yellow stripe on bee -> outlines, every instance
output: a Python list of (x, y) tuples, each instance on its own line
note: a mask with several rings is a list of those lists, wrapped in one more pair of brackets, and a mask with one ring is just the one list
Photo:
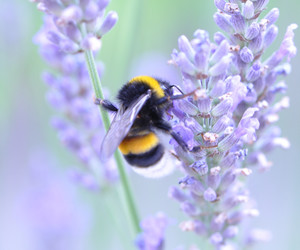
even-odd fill
[(142, 136), (138, 136), (126, 138), (123, 140), (119, 146), (120, 151), (125, 155), (132, 154), (142, 154), (150, 150), (160, 143), (158, 138), (155, 134), (151, 132), (151, 133)]
[(129, 84), (135, 82), (142, 82), (148, 85), (156, 94), (159, 98), (166, 96), (158, 81), (152, 77), (148, 76), (138, 76), (133, 78), (128, 82)]

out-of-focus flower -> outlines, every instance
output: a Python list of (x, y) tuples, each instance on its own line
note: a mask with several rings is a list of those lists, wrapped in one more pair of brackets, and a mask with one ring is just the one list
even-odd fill
[(31, 0), (37, 3), (37, 8), (45, 13), (52, 21), (52, 28), (46, 31), (47, 37), (55, 47), (63, 52), (70, 53), (77, 53), (83, 50), (87, 50), (98, 51), (101, 46), (101, 37), (111, 30), (118, 20), (117, 12), (111, 11), (106, 14), (105, 13), (106, 8), (110, 0), (101, 0), (77, 1), (69, 0), (71, 1), (48, 0)]
[(160, 250), (164, 249), (164, 236), (166, 227), (168, 223), (168, 220), (166, 216), (162, 213), (158, 213), (154, 216), (148, 217), (141, 221), (140, 225), (142, 230), (142, 233), (141, 233), (137, 236), (136, 243), (137, 248), (141, 250)]
[[(85, 240), (89, 230), (90, 224), (90, 211), (82, 203), (78, 198), (78, 194), (68, 178), (62, 176), (57, 172), (53, 158), (48, 155), (39, 153), (32, 157), (32, 161), (28, 173), (28, 181), (31, 185), (24, 189), (18, 205), (17, 211), (24, 220), (20, 222), (31, 240), (28, 244), (32, 244), (28, 249), (51, 249), (55, 250), (72, 249), (82, 249), (87, 242)], [(24, 247), (27, 249), (25, 244)]]
[[(275, 95), (285, 93), (286, 87), (285, 82), (277, 82), (277, 79), (290, 73), (289, 61), (296, 53), (296, 48), (293, 41), (294, 29), (298, 26), (294, 23), (288, 27), (280, 48), (264, 61), (261, 56), (274, 40), (278, 32), (278, 28), (274, 25), (279, 15), (279, 10), (274, 8), (262, 18), (260, 18), (268, 1), (261, 0), (255, 1), (236, 1), (214, 0), (219, 11), (213, 16), (215, 21), (224, 34), (218, 31), (214, 36), (214, 42), (210, 41), (208, 33), (203, 30), (197, 30), (194, 34), (194, 38), (190, 41), (184, 36), (178, 37), (178, 50), (174, 50), (170, 62), (180, 69), (183, 79), (182, 86), (187, 93), (196, 88), (193, 95), (184, 101), (174, 101), (174, 105), (171, 110), (177, 119), (173, 127), (183, 138), (193, 152), (185, 153), (175, 141), (171, 141), (178, 156), (182, 161), (186, 176), (179, 181), (180, 188), (174, 186), (170, 188), (169, 196), (180, 202), (182, 210), (192, 219), (182, 223), (180, 227), (186, 231), (192, 231), (209, 239), (211, 244), (218, 249), (235, 249), (230, 240), (239, 234), (239, 225), (245, 218), (259, 216), (259, 211), (254, 208), (244, 181), (256, 168), (263, 170), (270, 168), (271, 163), (267, 159), (265, 154), (276, 147), (289, 148), (287, 139), (280, 137), (280, 130), (272, 124), (278, 120), (278, 112), (289, 106), (288, 97), (284, 97), (281, 101), (275, 101)], [(247, 242), (255, 242), (249, 235)]]
[[(115, 24), (117, 20), (117, 14), (114, 12), (110, 12), (105, 15), (105, 9), (109, 1), (104, 0), (94, 1), (55, 1), (45, 0), (43, 1), (38, 1), (38, 8), (47, 14), (44, 17), (44, 25), (34, 38), (34, 42), (39, 46), (41, 54), (45, 60), (56, 72), (52, 73), (48, 72), (43, 74), (43, 79), (50, 88), (47, 94), (47, 98), (49, 102), (62, 115), (53, 118), (52, 124), (58, 132), (60, 140), (83, 162), (89, 173), (73, 173), (72, 176), (75, 180), (90, 189), (95, 190), (106, 183), (114, 182), (117, 178), (117, 171), (114, 159), (104, 164), (100, 161), (98, 152), (100, 143), (104, 136), (104, 128), (100, 117), (98, 108), (93, 104), (93, 91), (89, 80), (89, 76), (84, 57), (83, 50), (89, 50), (98, 51), (101, 46), (101, 37), (109, 31)], [(99, 76), (103, 71), (103, 65), (98, 62), (97, 67)]]

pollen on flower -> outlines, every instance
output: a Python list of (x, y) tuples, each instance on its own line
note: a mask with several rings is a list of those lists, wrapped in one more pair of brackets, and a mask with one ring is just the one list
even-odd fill
[(219, 174), (221, 170), (221, 167), (219, 166), (215, 167), (214, 167), (210, 169), (210, 173), (211, 175), (215, 175), (215, 176)]
[(207, 97), (206, 90), (204, 89), (198, 89), (200, 88), (196, 89), (196, 91), (194, 91), (194, 99), (197, 100), (201, 98), (205, 98)]
[(211, 143), (216, 142), (219, 136), (218, 134), (209, 132), (207, 132), (203, 134), (203, 137), (204, 141)]
[(232, 13), (234, 13), (240, 10), (239, 9), (239, 8), (237, 4), (235, 3), (226, 3), (224, 6), (224, 11)]
[(232, 44), (229, 48), (230, 51), (233, 52), (239, 52), (240, 50), (240, 45), (232, 46)]
[(221, 101), (225, 100), (231, 97), (233, 94), (232, 92), (227, 92), (227, 93), (219, 97), (218, 99)]

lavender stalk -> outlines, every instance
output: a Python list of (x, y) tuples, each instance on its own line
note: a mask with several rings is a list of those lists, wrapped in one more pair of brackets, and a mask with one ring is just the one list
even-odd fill
[[(45, 27), (41, 32), (42, 37), (37, 38), (36, 42), (41, 45), (42, 52), (46, 60), (55, 67), (63, 74), (62, 78), (67, 84), (66, 88), (79, 77), (74, 69), (68, 66), (78, 66), (84, 73), (84, 77), (86, 77), (86, 71), (83, 67), (82, 62), (82, 52), (84, 52), (89, 74), (93, 85), (96, 97), (103, 99), (103, 93), (99, 75), (99, 67), (95, 63), (93, 55), (101, 48), (101, 37), (111, 30), (117, 21), (117, 14), (114, 12), (110, 12), (105, 16), (105, 9), (109, 2), (105, 0), (91, 1), (60, 1), (36, 0), (39, 9), (46, 13), (46, 19)], [(83, 124), (87, 137), (84, 145), (75, 136), (67, 137), (67, 143), (70, 148), (77, 153), (79, 151), (90, 168), (97, 172), (101, 161), (97, 153), (98, 149), (94, 148), (95, 144), (95, 140), (94, 136), (96, 127), (94, 122), (92, 128)], [(80, 98), (79, 106), (80, 112), (75, 114), (78, 117), (74, 117), (74, 107), (71, 102), (67, 107), (58, 103), (58, 105), (66, 115), (66, 116), (77, 123), (82, 112), (84, 102), (83, 97), (89, 97), (90, 102), (92, 99), (90, 88), (83, 85), (81, 81), (75, 93), (70, 93), (68, 88), (65, 92), (61, 93), (61, 79), (57, 80), (54, 75), (49, 74), (46, 80), (51, 86), (55, 81), (59, 82), (55, 94), (58, 94), (67, 103), (76, 98), (76, 102)], [(123, 188), (122, 190), (125, 201), (135, 233), (139, 232), (138, 216), (126, 175), (123, 162), (119, 152), (116, 152), (115, 158)], [(103, 123), (106, 130), (109, 128), (109, 118), (107, 113), (100, 109)], [(56, 124), (57, 128), (65, 133), (67, 124), (59, 120)], [(89, 115), (90, 120), (95, 119), (94, 113)], [(84, 112), (90, 112), (86, 107), (84, 107)], [(52, 102), (56, 103), (55, 96)], [(94, 145), (91, 151), (90, 144)], [(75, 78), (71, 82), (70, 77)], [(98, 130), (102, 130), (99, 125)]]
[[(288, 97), (283, 97), (282, 101), (276, 102), (275, 96), (280, 93), (284, 93), (286, 89), (286, 83), (277, 80), (290, 73), (290, 68), (289, 60), (297, 53), (293, 40), (296, 23), (289, 26), (280, 48), (267, 59), (263, 61), (262, 56), (265, 51), (276, 38), (279, 29), (274, 25), (279, 15), (279, 10), (274, 8), (260, 20), (268, 1), (264, 0), (250, 1), (235, 1), (215, 0), (215, 4), (219, 10), (214, 16), (215, 22), (224, 33), (218, 32), (214, 35), (214, 42), (210, 41), (208, 33), (203, 30), (197, 30), (194, 34), (194, 38), (190, 41), (183, 35), (178, 40), (179, 50), (173, 50), (171, 63), (177, 66), (182, 74), (182, 86), (187, 93), (195, 89), (194, 96), (187, 99), (189, 106), (174, 100), (173, 114), (178, 117), (172, 129), (180, 134), (191, 148), (200, 148), (196, 153), (186, 153), (172, 140), (177, 156), (181, 159), (186, 176), (179, 181), (179, 187), (170, 187), (169, 196), (181, 203), (181, 210), (191, 219), (180, 224), (182, 231), (193, 231), (197, 234), (209, 240), (216, 249), (238, 249), (251, 245), (256, 241), (270, 239), (270, 234), (260, 230), (253, 231), (258, 233), (249, 233), (244, 241), (240, 240), (238, 244), (231, 240), (238, 237), (242, 221), (249, 217), (255, 217), (259, 215), (259, 211), (253, 206), (245, 181), (255, 170), (268, 170), (272, 164), (267, 160), (266, 154), (276, 147), (289, 148), (288, 140), (281, 137), (279, 128), (272, 124), (278, 120), (278, 112), (289, 106)], [(191, 104), (198, 109), (191, 112)]]
[[(138, 214), (129, 184), (127, 176), (125, 171), (124, 164), (123, 160), (119, 151), (117, 150), (114, 155), (117, 165), (122, 185), (122, 190), (124, 198), (128, 211), (130, 215), (135, 234), (140, 231)], [(89, 50), (85, 51), (85, 55), (88, 67), (91, 80), (93, 84), (94, 90), (97, 98), (104, 99), (100, 79), (97, 73), (93, 56), (92, 52)], [(109, 118), (107, 113), (100, 108), (101, 115), (106, 129), (108, 131), (110, 123)]]

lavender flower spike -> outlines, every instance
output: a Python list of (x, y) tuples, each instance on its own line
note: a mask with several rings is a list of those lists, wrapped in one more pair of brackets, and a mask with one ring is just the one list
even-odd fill
[(158, 213), (154, 216), (152, 216), (145, 219), (141, 222), (142, 233), (139, 234), (136, 239), (136, 243), (137, 249), (142, 250), (163, 250), (164, 248), (164, 235), (165, 229), (168, 224), (168, 220), (166, 216), (162, 213)]
[[(61, 37), (61, 43), (54, 43), (65, 52), (70, 53), (75, 53), (80, 52), (83, 50), (90, 50), (99, 51), (100, 47), (100, 38), (114, 27), (118, 19), (117, 13), (113, 11), (108, 12), (108, 14), (104, 16), (104, 8), (109, 2), (105, 0), (95, 1), (94, 0), (88, 1), (82, 1), (78, 2), (73, 0), (67, 1), (62, 5), (60, 0), (35, 0), (38, 4), (38, 9), (46, 13), (52, 20), (53, 26), (49, 31), (54, 32)], [(81, 35), (81, 28), (86, 30), (85, 35)]]
[[(172, 111), (177, 120), (172, 128), (178, 133), (185, 136), (189, 130), (189, 136), (183, 137), (193, 149), (199, 149), (188, 153), (182, 151), (177, 143), (172, 143), (185, 172), (185, 177), (180, 180), (178, 189), (172, 186), (169, 192), (170, 197), (181, 203), (180, 207), (187, 216), (191, 217), (192, 221), (180, 223), (181, 228), (186, 231), (193, 231), (198, 235), (204, 237), (217, 249), (241, 249), (255, 242), (253, 233), (246, 234), (245, 245), (237, 245), (231, 240), (240, 236), (239, 227), (245, 218), (258, 216), (259, 212), (253, 205), (244, 179), (257, 169), (265, 170), (270, 168), (270, 163), (265, 155), (276, 147), (288, 148), (289, 144), (287, 140), (281, 137), (279, 128), (268, 126), (278, 120), (278, 112), (282, 109), (288, 107), (288, 98), (284, 97), (282, 101), (276, 102), (275, 95), (284, 93), (286, 87), (283, 82), (277, 83), (277, 78), (285, 76), (291, 72), (289, 61), (296, 53), (296, 48), (293, 40), (296, 23), (289, 26), (279, 50), (275, 51), (272, 56), (265, 61), (261, 59), (267, 47), (273, 42), (277, 35), (279, 29), (274, 25), (279, 15), (279, 10), (275, 7), (263, 19), (259, 20), (260, 15), (267, 4), (268, 0), (246, 1), (235, 1), (215, 0), (215, 4), (219, 10), (214, 16), (214, 20), (226, 35), (219, 32), (214, 35), (215, 43), (209, 40), (207, 32), (198, 30), (194, 33), (194, 37), (190, 42), (185, 36), (181, 36), (178, 43), (179, 51), (175, 50), (172, 54), (172, 62), (178, 67), (182, 74), (183, 82), (194, 83), (196, 91), (193, 99), (188, 99), (184, 102), (174, 101), (174, 107)], [(201, 233), (193, 225), (196, 220), (201, 227)], [(190, 110), (193, 106), (193, 112), (189, 111), (182, 114), (181, 110)], [(190, 84), (185, 91), (191, 92)], [(183, 90), (186, 85), (182, 84)]]
[[(101, 183), (101, 186), (107, 186), (116, 179), (116, 171), (118, 170), (123, 191), (124, 202), (128, 209), (131, 221), (131, 225), (136, 233), (140, 230), (138, 221), (139, 221), (133, 197), (129, 185), (121, 156), (118, 150), (115, 154), (116, 164), (113, 162), (102, 163), (99, 153), (99, 143), (103, 138), (103, 132), (109, 128), (110, 121), (108, 113), (100, 109), (102, 120), (100, 120), (98, 115), (94, 114), (98, 108), (94, 106), (93, 97), (104, 99), (104, 96), (99, 75), (102, 71), (101, 63), (97, 65), (94, 59), (95, 53), (99, 51), (101, 47), (101, 38), (114, 27), (118, 18), (117, 13), (112, 11), (105, 15), (105, 9), (109, 1), (105, 0), (89, 0), (85, 1), (65, 0), (37, 0), (39, 9), (45, 12), (45, 25), (36, 38), (35, 42), (40, 45), (44, 57), (58, 72), (57, 76), (53, 74), (46, 78), (53, 91), (48, 95), (51, 103), (63, 113), (64, 119), (56, 123), (59, 130), (61, 139), (84, 163), (87, 168), (86, 170), (92, 173), (97, 180), (94, 182), (89, 178), (82, 178), (80, 174), (75, 178), (90, 188), (95, 186), (92, 183)], [(91, 90), (91, 82), (93, 87), (94, 91)]]
[[(74, 180), (89, 189), (98, 190), (110, 183), (114, 183), (118, 178), (116, 165), (114, 161), (102, 163), (98, 155), (99, 143), (104, 136), (104, 126), (98, 114), (99, 110), (93, 103), (93, 91), (90, 85), (88, 71), (85, 65), (85, 59), (82, 50), (91, 50), (97, 52), (101, 47), (101, 40), (95, 34), (101, 31), (102, 35), (110, 30), (116, 22), (118, 15), (114, 12), (110, 12), (104, 16), (104, 6), (100, 8), (100, 3), (105, 1), (69, 1), (65, 1), (63, 6), (60, 1), (37, 0), (39, 9), (46, 13), (44, 20), (44, 25), (34, 38), (34, 42), (39, 46), (40, 52), (44, 59), (51, 67), (55, 69), (57, 74), (49, 73), (44, 73), (43, 78), (46, 83), (49, 87), (47, 98), (49, 102), (60, 114), (52, 120), (52, 124), (58, 133), (58, 136), (62, 142), (69, 150), (75, 154), (85, 167), (83, 171), (87, 173), (73, 173), (72, 176)], [(98, 73), (101, 75), (103, 71), (103, 65), (99, 62), (97, 65)], [(79, 27), (86, 26), (86, 32), (82, 32)], [(86, 24), (86, 20), (89, 20), (89, 25)], [(92, 23), (96, 24), (92, 27)]]

